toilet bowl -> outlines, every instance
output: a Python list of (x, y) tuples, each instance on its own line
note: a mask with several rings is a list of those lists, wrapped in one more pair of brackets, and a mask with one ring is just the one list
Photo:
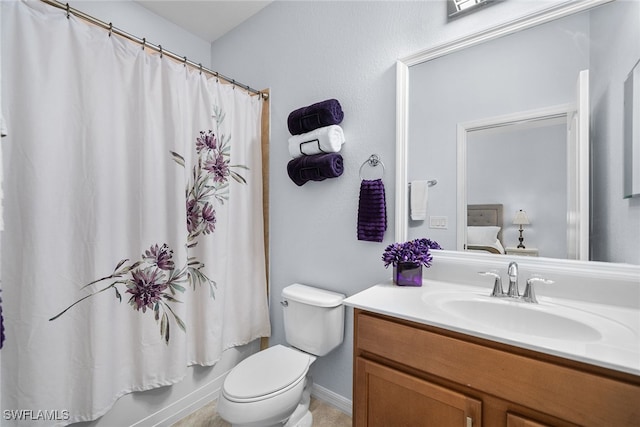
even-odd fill
[[(260, 352), (244, 360), (231, 371), (225, 380), (218, 403), (217, 410), (219, 415), (234, 426), (252, 427), (281, 426), (290, 421), (288, 425), (295, 426), (297, 420), (290, 419), (293, 413), (297, 412), (304, 416), (308, 406), (308, 399), (302, 399), (305, 391), (309, 394), (312, 383), (311, 378), (307, 375), (309, 368), (315, 357), (292, 348), (276, 345)], [(306, 403), (306, 408), (298, 408), (298, 406)]]
[(223, 384), (221, 393), (218, 400), (217, 411), (220, 416), (235, 427), (269, 427), (274, 426), (297, 427), (312, 427), (312, 416), (309, 411), (310, 393), (313, 382), (308, 372), (311, 365), (318, 356), (323, 356), (343, 342), (344, 316), (344, 308), (342, 302), (344, 295), (299, 284), (293, 284), (285, 288), (282, 293), (286, 341), (293, 346), (276, 345), (254, 354), (241, 362), (230, 371)]

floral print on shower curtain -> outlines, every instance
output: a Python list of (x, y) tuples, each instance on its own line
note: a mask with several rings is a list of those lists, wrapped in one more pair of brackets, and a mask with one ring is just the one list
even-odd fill
[(3, 68), (5, 116), (12, 133), (3, 140), (5, 163), (5, 230), (2, 236), (2, 294), (7, 340), (2, 351), (2, 409), (58, 409), (67, 415), (53, 422), (54, 426), (95, 419), (109, 410), (117, 398), (126, 393), (173, 384), (183, 379), (190, 364), (214, 365), (224, 350), (270, 334), (266, 293), (262, 216), (260, 132), (260, 100), (139, 47), (41, 2), (2, 2), (3, 58)]
[[(55, 320), (74, 306), (87, 299), (112, 288), (118, 301), (122, 302), (122, 287), (129, 296), (128, 302), (134, 309), (145, 313), (148, 309), (154, 313), (155, 320), (160, 324), (160, 333), (168, 344), (170, 337), (170, 316), (182, 331), (186, 331), (185, 324), (172, 308), (173, 303), (182, 303), (176, 296), (185, 291), (184, 283), (188, 283), (193, 290), (200, 285), (208, 285), (211, 297), (215, 298), (214, 288), (217, 284), (204, 273), (205, 264), (195, 256), (189, 256), (185, 265), (177, 267), (172, 259), (174, 251), (165, 243), (153, 245), (141, 255), (141, 259), (132, 263), (126, 258), (119, 261), (111, 274), (86, 284), (82, 289), (106, 282), (111, 282), (106, 286), (101, 286), (76, 301), (61, 312), (49, 320)], [(187, 252), (198, 245), (197, 237), (214, 233), (216, 220), (216, 203), (221, 204), (229, 199), (229, 177), (242, 184), (247, 184), (246, 180), (235, 168), (249, 169), (244, 165), (229, 165), (231, 147), (230, 136), (222, 134), (219, 139), (213, 131), (201, 132), (195, 143), (197, 159), (192, 169), (191, 180), (185, 189), (187, 225)], [(225, 118), (224, 111), (219, 107), (214, 109), (213, 117), (218, 129)], [(179, 165), (185, 168), (185, 157), (171, 150), (174, 161)]]

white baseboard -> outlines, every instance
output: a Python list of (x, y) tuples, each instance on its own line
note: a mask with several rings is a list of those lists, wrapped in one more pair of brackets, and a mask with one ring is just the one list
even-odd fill
[(312, 396), (318, 399), (323, 401), (328, 404), (333, 406), (352, 417), (352, 401), (330, 390), (316, 384), (313, 384), (311, 392)]
[(212, 381), (195, 390), (172, 404), (141, 420), (129, 427), (169, 427), (176, 422), (201, 408), (218, 397), (225, 378), (229, 371), (227, 371)]
[[(223, 383), (228, 371), (227, 371), (210, 382), (197, 389), (170, 405), (160, 410), (131, 425), (130, 427), (169, 427), (176, 422), (201, 408), (218, 397)], [(352, 401), (330, 390), (316, 384), (314, 384), (311, 392), (314, 397), (330, 405), (351, 416), (352, 414)]]

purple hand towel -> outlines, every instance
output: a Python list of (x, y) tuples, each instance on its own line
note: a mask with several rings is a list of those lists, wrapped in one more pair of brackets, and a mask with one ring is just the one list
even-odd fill
[(387, 217), (386, 210), (385, 189), (382, 179), (374, 180), (361, 180), (358, 214), (358, 222), (357, 226), (358, 240), (378, 242), (382, 242), (387, 226)]
[(338, 153), (329, 153), (323, 154), (297, 157), (288, 162), (287, 169), (289, 176), (293, 182), (300, 186), (311, 180), (315, 181), (319, 181), (340, 176), (343, 172), (343, 157)]
[(309, 132), (319, 128), (332, 125), (336, 125), (342, 122), (344, 115), (342, 108), (338, 100), (334, 99), (329, 99), (304, 107), (300, 108), (290, 113), (288, 120), (288, 126), (289, 130), (292, 135), (297, 135)]

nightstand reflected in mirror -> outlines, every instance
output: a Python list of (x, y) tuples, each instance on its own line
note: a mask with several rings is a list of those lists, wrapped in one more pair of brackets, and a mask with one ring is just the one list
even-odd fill
[(510, 247), (506, 247), (505, 250), (506, 254), (509, 255), (531, 256), (537, 257), (538, 255), (538, 249), (536, 248), (524, 248)]

